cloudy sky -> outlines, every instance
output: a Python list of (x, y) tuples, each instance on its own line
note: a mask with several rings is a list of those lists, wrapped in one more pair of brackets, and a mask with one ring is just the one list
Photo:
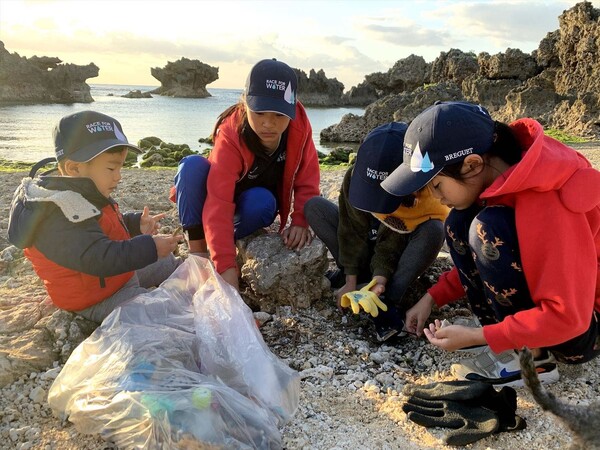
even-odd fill
[[(456, 48), (464, 51), (498, 53), (512, 47), (531, 53), (548, 33), (559, 28), (558, 16), (578, 1), (494, 0), (445, 1), (439, 0), (298, 0), (235, 1), (183, 0), (164, 1), (144, 0), (0, 0), (0, 38), (9, 52), (25, 56), (57, 56), (64, 62), (84, 65), (93, 62), (100, 68), (99, 76), (87, 82), (137, 85), (160, 85), (150, 74), (150, 67), (160, 67), (184, 57), (219, 67), (219, 79), (208, 86), (219, 88), (242, 88), (248, 71), (257, 60), (274, 57), (305, 71), (323, 69), (328, 78), (337, 78), (347, 89), (361, 82), (367, 74), (387, 70), (398, 60), (414, 54), (432, 62), (441, 52)], [(593, 7), (600, 8), (600, 0), (592, 0)]]

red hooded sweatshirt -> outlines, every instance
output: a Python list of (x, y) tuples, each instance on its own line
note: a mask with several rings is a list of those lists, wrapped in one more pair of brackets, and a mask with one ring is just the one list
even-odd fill
[[(237, 111), (221, 123), (215, 137), (214, 147), (210, 153), (209, 159), (211, 165), (207, 181), (207, 194), (203, 211), (203, 223), (207, 244), (217, 272), (222, 273), (229, 268), (236, 267), (236, 251), (233, 220), (235, 210), (234, 195), (236, 183), (245, 176), (252, 166), (255, 156), (241, 139), (237, 130), (238, 116)], [(289, 122), (286, 151), (286, 158), (282, 182), (278, 185), (278, 199), (280, 224), (280, 233), (285, 227), (289, 216), (291, 216), (291, 225), (308, 227), (303, 211), (304, 205), (309, 198), (319, 195), (320, 174), (317, 152), (312, 139), (312, 129), (304, 107), (298, 102), (296, 108), (296, 118)]]
[[(509, 316), (497, 324), (483, 326), (483, 333), (491, 349), (497, 353), (510, 349), (519, 349), (526, 345), (533, 348), (553, 346), (567, 341), (582, 334), (589, 328), (594, 310), (600, 311), (600, 172), (591, 167), (590, 162), (573, 149), (545, 135), (541, 125), (533, 119), (521, 119), (509, 124), (524, 150), (522, 160), (503, 173), (479, 197), (487, 205), (505, 205), (514, 208), (523, 270), (535, 307)], [(455, 268), (441, 276), (439, 281), (429, 291), (439, 307), (465, 295)]]

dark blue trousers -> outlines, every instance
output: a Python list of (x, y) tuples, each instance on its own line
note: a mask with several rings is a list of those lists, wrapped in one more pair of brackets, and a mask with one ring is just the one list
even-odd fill
[[(177, 205), (180, 221), (184, 230), (188, 231), (189, 239), (195, 240), (204, 238), (202, 214), (207, 193), (206, 183), (211, 163), (205, 158), (199, 155), (190, 155), (181, 160), (174, 181), (177, 197)], [(274, 222), (277, 212), (277, 202), (275, 197), (268, 189), (261, 187), (254, 187), (240, 193), (234, 200), (236, 207), (233, 220), (234, 224), (234, 240), (240, 239), (249, 235), (258, 229), (270, 226)]]

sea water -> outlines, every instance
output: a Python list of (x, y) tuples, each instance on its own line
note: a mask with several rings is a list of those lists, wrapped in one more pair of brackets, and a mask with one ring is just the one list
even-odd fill
[[(152, 86), (89, 84), (94, 103), (11, 105), (0, 106), (0, 158), (28, 162), (34, 162), (49, 156), (55, 156), (51, 130), (61, 117), (82, 110), (94, 110), (111, 116), (119, 120), (130, 143), (136, 143), (139, 139), (149, 136), (156, 136), (166, 142), (177, 144), (188, 144), (192, 150), (201, 150), (207, 146), (198, 142), (199, 138), (207, 138), (211, 133), (218, 115), (228, 107), (238, 102), (242, 91), (238, 89), (219, 89), (207, 88), (212, 97), (199, 99), (177, 98), (155, 95), (151, 98), (132, 99), (120, 97), (137, 88), (143, 92), (157, 88)], [(313, 139), (318, 150), (325, 153), (338, 144), (320, 143), (319, 135), (322, 129), (339, 122), (343, 115), (350, 113), (361, 115), (365, 112), (363, 108), (306, 108), (313, 130)]]

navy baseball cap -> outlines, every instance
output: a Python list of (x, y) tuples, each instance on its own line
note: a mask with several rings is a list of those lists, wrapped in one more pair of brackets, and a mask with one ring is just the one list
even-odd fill
[(373, 129), (366, 137), (358, 150), (349, 186), (349, 201), (352, 206), (358, 209), (375, 213), (388, 214), (393, 212), (399, 207), (401, 200), (396, 196), (390, 194), (381, 188), (381, 182), (387, 178), (402, 162), (403, 154), (403, 142), (408, 125), (402, 122), (390, 122)]
[(62, 117), (54, 129), (53, 134), (57, 161), (68, 159), (78, 162), (87, 162), (102, 153), (115, 147), (126, 147), (138, 154), (143, 153), (141, 149), (129, 143), (119, 122), (115, 119), (104, 114), (93, 111), (83, 111)]
[(488, 111), (480, 105), (464, 102), (437, 102), (417, 116), (409, 125), (404, 140), (403, 162), (382, 184), (382, 188), (393, 195), (402, 196), (408, 195), (422, 188), (438, 174), (445, 166), (460, 162), (470, 154), (484, 154), (491, 148), (494, 139), (495, 123)]
[(251, 111), (258, 112), (274, 112), (283, 114), (293, 120), (295, 118), (297, 90), (297, 76), (294, 70), (286, 64), (275, 59), (266, 59), (258, 62), (252, 69), (246, 81), (245, 94), (246, 103)]

